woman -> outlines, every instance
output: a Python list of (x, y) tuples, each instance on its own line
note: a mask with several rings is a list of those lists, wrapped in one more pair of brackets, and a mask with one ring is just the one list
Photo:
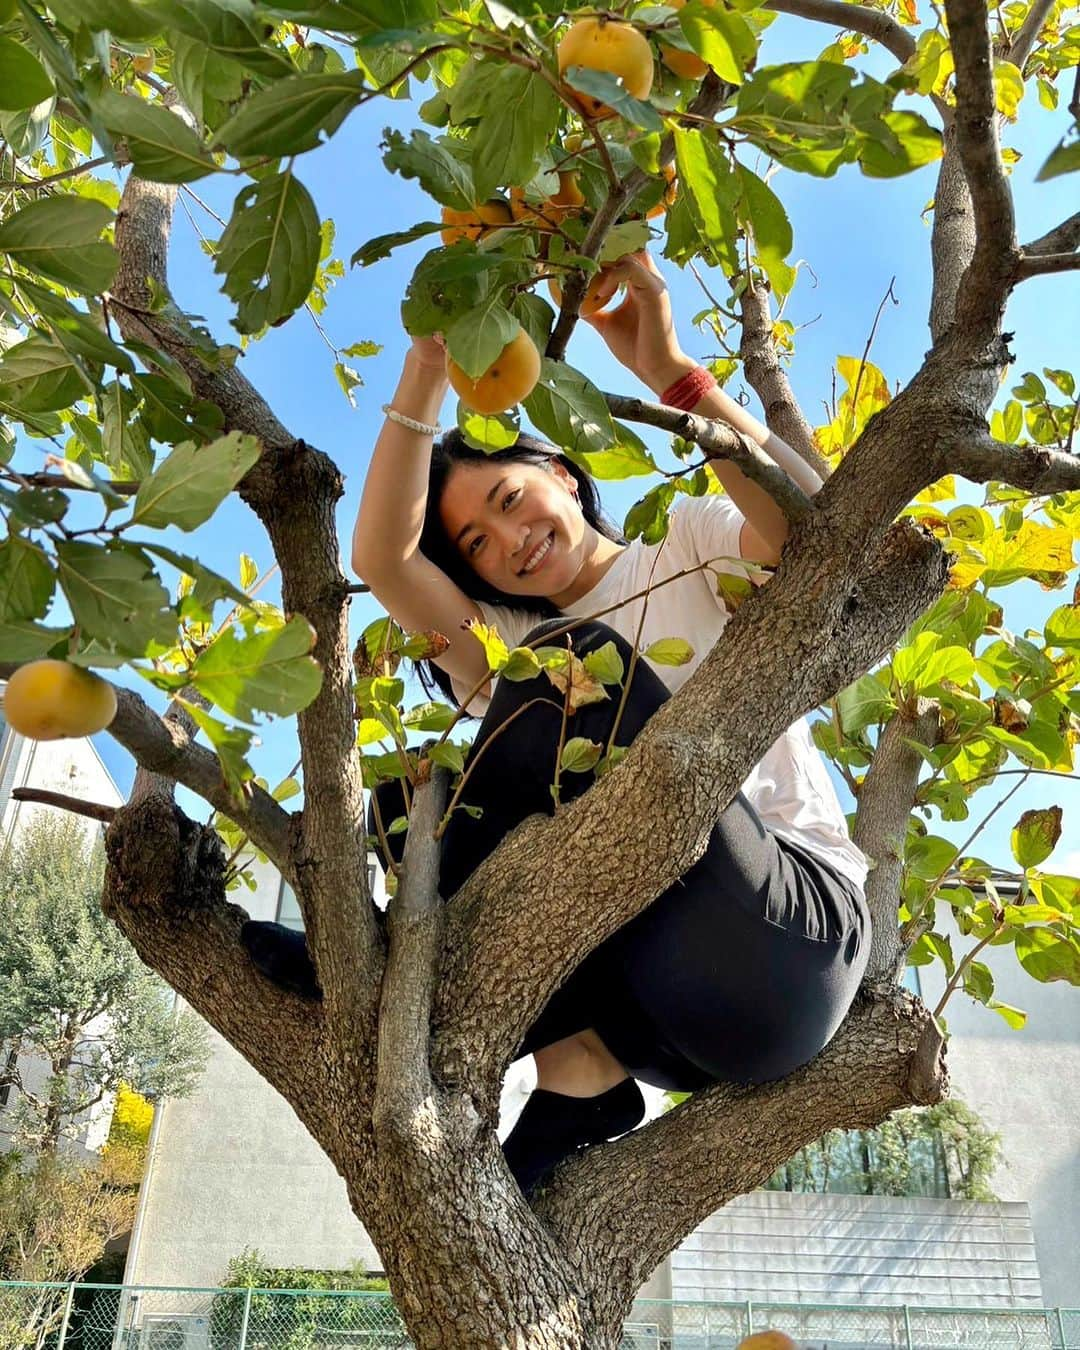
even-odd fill
[[(368, 472), (353, 539), (353, 567), (405, 631), (436, 629), (453, 638), (434, 674), (458, 702), (481, 685), (469, 709), (483, 715), (472, 755), (525, 703), (530, 704), (478, 759), (465, 796), (480, 817), (457, 811), (444, 837), (439, 889), (449, 897), (510, 829), (531, 813), (552, 810), (551, 788), (564, 698), (546, 678), (486, 685), (487, 663), (480, 643), (460, 629), (466, 619), (495, 623), (511, 647), (537, 638), (556, 615), (580, 619), (569, 636), (579, 657), (613, 640), (628, 670), (632, 643), (679, 636), (691, 643), (694, 659), (679, 668), (637, 662), (615, 739), (626, 746), (659, 705), (683, 683), (717, 639), (728, 618), (711, 573), (779, 561), (787, 521), (768, 495), (728, 462), (713, 462), (728, 495), (687, 499), (675, 512), (663, 545), (626, 544), (601, 518), (591, 480), (554, 449), (528, 437), (495, 456), (469, 450), (455, 431), (432, 447), (446, 388), (443, 349), (433, 338), (412, 343)], [(801, 719), (769, 749), (713, 829), (705, 854), (677, 884), (595, 950), (553, 997), (519, 1050), (535, 1054), (538, 1085), (503, 1147), (512, 1171), (526, 1193), (571, 1151), (622, 1134), (640, 1122), (645, 1109), (635, 1078), (666, 1088), (694, 1090), (714, 1081), (766, 1082), (786, 1075), (821, 1051), (843, 1019), (865, 970), (871, 932), (863, 892), (867, 862), (852, 842), (828, 774)], [(610, 278), (628, 290), (620, 306), (590, 319), (619, 361), (667, 402), (729, 423), (758, 443), (810, 494), (821, 482), (800, 457), (723, 393), (678, 345), (664, 281), (647, 254), (625, 258)], [(265, 924), (247, 926), (254, 959), (272, 977), (312, 993), (313, 975)], [(570, 733), (605, 744), (612, 738), (618, 698), (579, 707)], [(563, 802), (588, 789), (589, 774), (563, 775)], [(683, 572), (646, 602), (639, 593)], [(384, 819), (401, 813), (387, 801)]]

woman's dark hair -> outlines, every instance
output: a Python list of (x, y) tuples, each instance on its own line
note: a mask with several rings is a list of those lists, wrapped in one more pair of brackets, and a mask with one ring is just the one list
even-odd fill
[[(603, 514), (595, 483), (588, 473), (555, 447), (527, 434), (520, 434), (514, 444), (502, 450), (489, 452), (470, 446), (457, 428), (448, 431), (433, 445), (425, 516), (419, 546), (425, 557), (442, 571), (469, 597), (491, 605), (520, 609), (525, 605), (541, 618), (556, 617), (561, 613), (547, 597), (524, 597), (503, 592), (484, 581), (469, 565), (447, 534), (440, 515), (440, 503), (449, 476), (456, 465), (515, 462), (531, 464), (550, 472), (556, 460), (571, 474), (577, 485), (577, 496), (585, 521), (602, 536), (623, 543), (622, 535)], [(418, 662), (418, 674), (429, 697), (437, 697), (437, 690), (456, 703), (449, 675), (433, 662)]]

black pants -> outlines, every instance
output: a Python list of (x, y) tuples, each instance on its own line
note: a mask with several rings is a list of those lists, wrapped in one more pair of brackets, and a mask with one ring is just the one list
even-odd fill
[[(715, 1081), (758, 1083), (782, 1078), (814, 1057), (834, 1036), (857, 990), (869, 955), (870, 921), (863, 894), (856, 884), (805, 850), (773, 834), (740, 792), (720, 816), (704, 855), (678, 882), (598, 947), (555, 993), (519, 1048), (519, 1057), (590, 1027), (634, 1077), (664, 1089), (693, 1090)], [(498, 681), (470, 754), (496, 736), (471, 775), (464, 799), (483, 810), (478, 819), (456, 810), (443, 839), (440, 892), (450, 897), (513, 826), (530, 814), (554, 812), (550, 792), (562, 715), (563, 697), (543, 674), (527, 682)], [(616, 741), (628, 745), (669, 693), (651, 667), (637, 663)], [(606, 743), (618, 706), (618, 690), (613, 698), (577, 709), (567, 734)], [(578, 656), (614, 640), (628, 670), (630, 646), (607, 626), (593, 621), (572, 631)], [(376, 789), (385, 823), (402, 813), (400, 786), (394, 781)], [(565, 803), (591, 786), (592, 774), (563, 774), (560, 793)], [(497, 730), (523, 703), (542, 698), (504, 730)]]

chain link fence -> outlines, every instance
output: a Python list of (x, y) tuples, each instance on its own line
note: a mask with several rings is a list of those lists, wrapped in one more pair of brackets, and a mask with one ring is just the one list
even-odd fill
[[(314, 1290), (211, 1289), (0, 1282), (0, 1350), (409, 1350), (411, 1343), (390, 1296), (378, 1293)], [(749, 1332), (772, 1327), (790, 1334), (805, 1350), (1080, 1350), (1080, 1309), (1006, 1309), (745, 1302), (684, 1302), (640, 1299), (635, 1303), (624, 1327), (622, 1350), (732, 1350)]]

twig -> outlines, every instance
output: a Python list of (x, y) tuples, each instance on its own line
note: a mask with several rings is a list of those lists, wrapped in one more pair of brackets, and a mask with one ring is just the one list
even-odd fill
[(44, 178), (33, 180), (18, 179), (0, 180), (0, 188), (7, 188), (17, 191), (35, 191), (49, 187), (53, 184), (73, 178), (113, 161), (110, 156), (100, 156), (68, 169), (50, 175)]
[(900, 304), (895, 295), (893, 289), (896, 277), (892, 276), (888, 288), (879, 305), (868, 337), (865, 345), (852, 394), (852, 411), (853, 417), (858, 404), (859, 391), (867, 360), (872, 346), (885, 304), (891, 298), (895, 307)]
[(573, 667), (574, 653), (571, 639), (569, 634), (566, 639), (567, 661), (567, 676), (562, 711), (560, 733), (556, 753), (552, 794), (556, 807), (560, 806), (561, 772), (561, 761), (564, 748), (570, 703), (573, 689)]
[(537, 703), (548, 703), (546, 699), (534, 698), (521, 705), (496, 728), (471, 758), (463, 773), (436, 831), (435, 838), (441, 838), (450, 820), (452, 813), (473, 770), (491, 743), (508, 728), (513, 721), (530, 707)]
[(11, 799), (22, 802), (32, 802), (56, 807), (60, 809), (106, 823), (112, 822), (118, 808), (106, 804), (91, 802), (65, 794), (49, 790), (25, 787), (12, 789)]

